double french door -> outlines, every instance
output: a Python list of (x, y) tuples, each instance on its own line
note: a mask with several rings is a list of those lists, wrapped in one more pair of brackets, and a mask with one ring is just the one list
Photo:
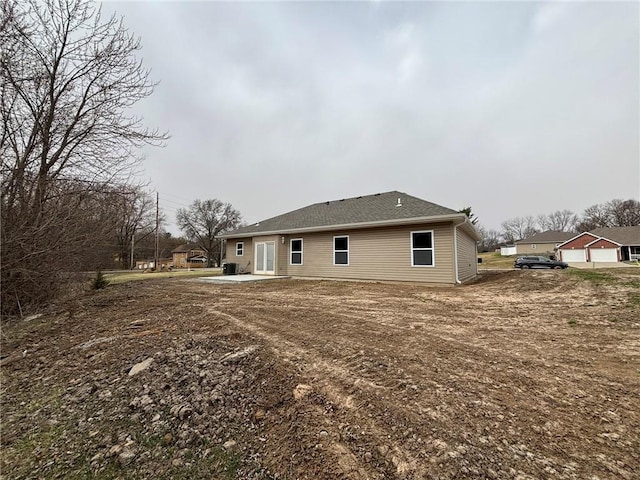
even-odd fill
[(255, 257), (255, 273), (258, 274), (275, 275), (275, 242), (257, 242), (255, 248), (256, 248)]

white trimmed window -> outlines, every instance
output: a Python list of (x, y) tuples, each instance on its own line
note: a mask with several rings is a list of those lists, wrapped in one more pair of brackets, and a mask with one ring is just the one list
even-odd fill
[(428, 231), (421, 231), (411, 232), (411, 266), (428, 267), (432, 267), (435, 265), (433, 241), (433, 230)]
[(244, 243), (242, 242), (237, 242), (236, 245), (236, 256), (243, 256), (244, 250)]
[(290, 239), (290, 265), (303, 265), (303, 239)]
[(349, 236), (334, 236), (333, 239), (334, 246), (333, 251), (333, 265), (349, 265)]

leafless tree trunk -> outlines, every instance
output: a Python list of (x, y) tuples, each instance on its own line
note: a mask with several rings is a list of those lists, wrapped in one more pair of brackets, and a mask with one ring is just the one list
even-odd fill
[(128, 269), (132, 268), (130, 250), (133, 242), (140, 242), (155, 231), (155, 203), (149, 194), (138, 188), (127, 188), (122, 191), (116, 211), (117, 223), (115, 230), (115, 235), (119, 259), (122, 268)]
[(640, 225), (640, 202), (633, 199), (625, 200), (615, 199), (602, 204), (597, 204), (585, 209), (577, 226), (579, 231), (589, 231), (596, 228), (609, 227), (623, 227)]
[(497, 230), (491, 229), (486, 229), (480, 225), (475, 225), (476, 228), (482, 237), (482, 239), (478, 245), (479, 251), (485, 252), (495, 250), (499, 245), (501, 241), (501, 234)]
[(177, 224), (182, 231), (189, 240), (196, 243), (207, 252), (208, 260), (208, 266), (212, 266), (214, 258), (218, 257), (220, 262), (222, 261), (221, 241), (215, 238), (219, 234), (230, 231), (240, 226), (241, 222), (241, 214), (228, 203), (224, 203), (216, 199), (204, 200), (195, 200), (188, 209), (179, 209), (177, 213)]
[(570, 232), (574, 230), (577, 222), (577, 215), (569, 210), (560, 210), (562, 211), (557, 211), (550, 214), (543, 214), (538, 216), (538, 225), (541, 230), (548, 230), (566, 232)]
[(622, 227), (635, 226), (640, 225), (640, 202), (632, 199), (627, 200), (615, 199), (606, 203), (606, 207), (613, 226)]
[(516, 217), (503, 222), (502, 223), (502, 235), (506, 242), (514, 242), (528, 237), (536, 233), (536, 224), (535, 219), (531, 216), (524, 217)]
[(104, 19), (95, 3), (84, 0), (17, 1), (5, 0), (0, 8), (0, 116), (2, 120), (2, 132), (0, 136), (2, 240), (2, 313), (7, 316), (17, 311), (18, 301), (21, 305), (36, 304), (60, 289), (60, 272), (74, 270), (79, 264), (77, 260), (108, 238), (103, 227), (113, 228), (100, 197), (113, 194), (113, 187), (128, 182), (139, 160), (135, 151), (144, 144), (161, 145), (167, 134), (144, 128), (140, 119), (128, 114), (130, 107), (152, 93), (154, 85), (135, 54), (140, 48), (140, 42), (126, 30), (121, 21), (114, 17)]

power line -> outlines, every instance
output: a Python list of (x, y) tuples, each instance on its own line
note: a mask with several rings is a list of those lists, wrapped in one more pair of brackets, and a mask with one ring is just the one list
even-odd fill
[(176, 202), (172, 200), (163, 199), (161, 200), (163, 203), (166, 202), (179, 206), (183, 208), (188, 208), (188, 206), (184, 204), (177, 202)]
[(164, 211), (172, 212), (177, 213), (179, 209), (172, 207), (166, 207), (161, 205), (160, 208)]
[(162, 192), (158, 192), (161, 193), (163, 197), (170, 197), (187, 202), (190, 204), (193, 200), (186, 199), (182, 197), (176, 196), (175, 195)]

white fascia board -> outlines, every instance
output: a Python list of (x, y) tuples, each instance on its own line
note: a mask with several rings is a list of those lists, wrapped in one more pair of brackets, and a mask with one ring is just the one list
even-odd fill
[(623, 245), (619, 243), (611, 240), (605, 237), (599, 237), (593, 241), (587, 244), (586, 244), (584, 248), (590, 247), (592, 244), (596, 243), (601, 240), (604, 240), (617, 245), (619, 246), (619, 247)]
[(596, 238), (596, 240), (601, 238), (594, 234), (589, 232), (583, 232), (559, 244), (557, 248), (559, 249), (563, 246), (584, 235), (589, 235)]
[[(218, 238), (243, 238), (261, 236), (290, 234), (309, 233), (328, 231), (349, 230), (362, 229), (375, 227), (392, 226), (410, 225), (422, 223), (434, 223), (466, 219), (466, 214), (452, 214), (450, 215), (444, 215), (391, 220), (345, 224), (290, 229), (267, 231), (250, 232), (239, 234), (224, 234), (215, 237)], [(478, 237), (477, 232), (473, 228), (474, 236)]]
[(465, 218), (462, 223), (455, 224), (458, 226), (461, 226), (464, 230), (474, 238), (474, 240), (478, 241), (482, 240), (482, 237), (477, 230), (476, 230), (474, 225), (466, 218)]

